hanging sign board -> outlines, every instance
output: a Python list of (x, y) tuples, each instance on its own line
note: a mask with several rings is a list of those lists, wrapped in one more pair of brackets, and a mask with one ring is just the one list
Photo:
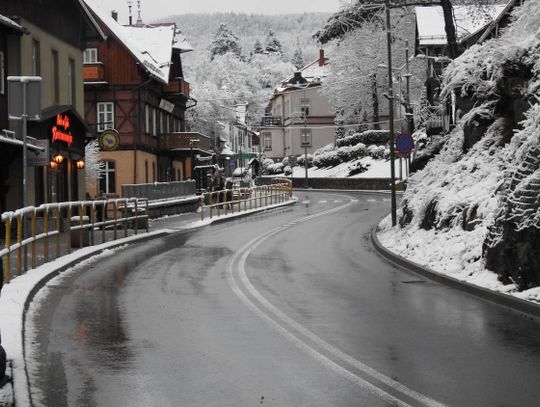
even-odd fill
[(173, 111), (175, 106), (174, 104), (164, 99), (161, 99), (159, 107), (161, 109), (167, 111), (167, 112), (172, 114)]
[[(8, 117), (12, 120), (21, 120), (25, 110), (24, 102), (26, 102), (26, 110), (27, 120), (32, 121), (36, 121), (40, 120), (41, 110), (41, 77), (25, 76), (10, 76), (7, 78), (8, 84)], [(24, 90), (26, 90), (26, 95), (24, 95)]]
[(32, 139), (30, 142), (33, 145), (42, 148), (42, 151), (29, 151), (27, 158), (28, 166), (48, 166), (50, 162), (50, 152), (49, 147), (50, 143), (49, 140)]

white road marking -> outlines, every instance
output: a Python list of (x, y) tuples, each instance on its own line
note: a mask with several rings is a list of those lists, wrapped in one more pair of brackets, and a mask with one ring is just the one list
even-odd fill
[(318, 203), (324, 204), (327, 203), (327, 200), (322, 200), (318, 201)]
[(340, 200), (334, 200), (334, 203), (338, 204), (336, 203), (341, 203), (344, 201)]
[(365, 201), (370, 202), (377, 202), (377, 200), (375, 199), (368, 199)]
[(310, 204), (310, 200), (303, 200), (302, 203), (306, 204)]
[[(252, 240), (233, 255), (227, 264), (227, 274), (229, 283), (234, 292), (250, 309), (298, 347), (327, 367), (345, 377), (349, 380), (384, 400), (398, 406), (406, 407), (410, 405), (390, 394), (374, 384), (369, 382), (320, 353), (292, 332), (302, 335), (335, 357), (350, 365), (391, 388), (429, 407), (444, 407), (441, 403), (411, 389), (359, 361), (323, 340), (273, 306), (266, 298), (261, 295), (251, 283), (245, 271), (245, 264), (248, 257), (258, 246), (271, 237), (296, 224), (339, 211), (351, 205), (353, 199), (344, 205), (296, 220), (288, 224), (276, 228)], [(244, 290), (252, 296), (256, 301), (251, 300), (245, 295)]]
[(383, 201), (385, 202), (389, 202), (392, 200), (388, 198), (383, 198)]

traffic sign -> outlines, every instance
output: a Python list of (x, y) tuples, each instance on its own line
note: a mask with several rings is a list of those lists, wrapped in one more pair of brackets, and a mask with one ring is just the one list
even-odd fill
[(409, 154), (414, 148), (414, 140), (411, 135), (407, 133), (403, 133), (396, 137), (395, 142), (396, 151), (401, 155), (405, 156)]

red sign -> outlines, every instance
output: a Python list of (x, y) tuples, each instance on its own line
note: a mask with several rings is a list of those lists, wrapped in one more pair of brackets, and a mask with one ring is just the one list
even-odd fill
[(415, 144), (413, 139), (410, 134), (405, 133), (403, 133), (398, 136), (397, 136), (395, 140), (395, 144), (396, 152), (402, 155), (403, 156), (407, 156), (414, 148), (414, 144)]
[(61, 141), (66, 142), (70, 147), (73, 142), (73, 137), (71, 133), (70, 126), (70, 121), (69, 116), (60, 114), (58, 114), (56, 118), (56, 125), (52, 129), (52, 142)]

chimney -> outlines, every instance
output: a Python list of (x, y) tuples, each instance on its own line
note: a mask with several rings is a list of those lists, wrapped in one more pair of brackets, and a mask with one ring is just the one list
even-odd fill
[(138, 17), (136, 22), (135, 25), (138, 26), (142, 26), (144, 25), (142, 20), (141, 13), (141, 0), (137, 0), (138, 13)]
[(129, 26), (132, 26), (133, 21), (132, 12), (133, 0), (129, 0), (127, 1), (128, 7), (129, 13), (128, 11), (129, 19)]
[(114, 11), (111, 11), (111, 16), (117, 23), (118, 21), (118, 12), (116, 10), (112, 10)]
[(324, 66), (326, 60), (324, 52), (324, 49), (320, 49), (319, 64), (320, 67)]

